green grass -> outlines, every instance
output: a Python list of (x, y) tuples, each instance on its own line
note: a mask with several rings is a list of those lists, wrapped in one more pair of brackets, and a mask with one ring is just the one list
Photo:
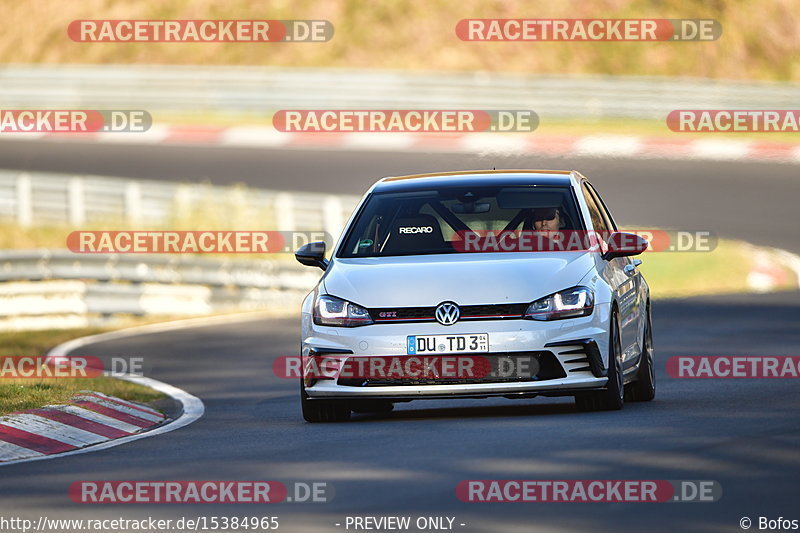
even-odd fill
[(67, 404), (72, 396), (79, 391), (92, 391), (102, 393), (119, 398), (144, 403), (161, 399), (166, 395), (141, 385), (110, 377), (97, 377), (99, 378), (74, 379), (8, 380), (10, 383), (0, 383), (0, 415), (50, 405)]
[[(147, 387), (111, 377), (48, 379), (8, 379), (0, 378), (0, 415), (22, 410), (40, 407), (46, 405), (67, 403), (76, 392), (83, 390), (99, 392), (123, 399), (145, 403), (164, 398), (163, 394)], [(79, 329), (31, 331), (0, 332), (0, 357), (29, 356), (44, 356), (50, 348), (71, 339), (103, 332), (103, 328), (83, 328)]]
[(647, 281), (654, 299), (684, 297), (713, 294), (751, 292), (747, 279), (753, 265), (753, 248), (740, 241), (720, 240), (717, 247), (712, 252), (648, 252), (640, 256), (643, 262), (640, 268)]

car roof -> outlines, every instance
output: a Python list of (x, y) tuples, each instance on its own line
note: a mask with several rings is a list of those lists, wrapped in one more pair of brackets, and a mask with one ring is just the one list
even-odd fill
[(383, 178), (372, 187), (372, 192), (394, 192), (424, 190), (457, 186), (524, 186), (528, 185), (561, 186), (569, 186), (581, 177), (577, 172), (562, 170), (482, 170), (446, 172), (389, 177)]

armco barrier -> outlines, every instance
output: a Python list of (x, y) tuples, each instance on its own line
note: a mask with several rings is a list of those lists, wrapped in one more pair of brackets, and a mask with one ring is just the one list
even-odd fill
[[(23, 329), (77, 327), (97, 323), (113, 315), (200, 315), (218, 312), (281, 308), (296, 311), (303, 295), (316, 283), (320, 273), (302, 267), (286, 255), (274, 260), (220, 258), (215, 256), (75, 254), (64, 250), (12, 250), (0, 252), (0, 329)], [(71, 227), (76, 229), (90, 225), (106, 227), (170, 227), (191, 222), (204, 229), (215, 209), (218, 220), (245, 224), (248, 229), (325, 232), (336, 238), (359, 199), (355, 196), (331, 195), (124, 179), (93, 176), (77, 176), (0, 170), (0, 220), (26, 227), (48, 225), (64, 229), (64, 238)]]
[(533, 109), (541, 117), (604, 117), (663, 118), (673, 109), (791, 109), (797, 106), (800, 85), (795, 83), (724, 81), (686, 78), (528, 75), (481, 72), (459, 73), (340, 69), (296, 69), (263, 67), (88, 65), (7, 65), (0, 67), (0, 101), (6, 109), (41, 108), (44, 101), (50, 109), (144, 109), (154, 113), (162, 111), (206, 114), (213, 113), (265, 116), (279, 109), (326, 108)]
[(231, 311), (268, 309), (298, 312), (301, 299), (315, 285), (320, 273), (287, 260), (237, 260), (186, 256), (140, 255), (78, 255), (67, 251), (23, 250), (0, 252), (0, 329), (34, 329), (80, 327), (103, 322), (115, 315), (153, 316), (157, 315), (186, 316)]
[(136, 226), (145, 223), (152, 227), (179, 223), (193, 214), (215, 212), (217, 216), (228, 221), (237, 216), (264, 226), (254, 229), (296, 231), (324, 231), (334, 236), (339, 233), (360, 198), (354, 196), (291, 192), (216, 186), (205, 184), (186, 184), (95, 176), (76, 176), (48, 173), (31, 173), (0, 169), (0, 220), (14, 221), (24, 227), (35, 225), (68, 225), (77, 227), (89, 223), (98, 223), (106, 225), (110, 222)]

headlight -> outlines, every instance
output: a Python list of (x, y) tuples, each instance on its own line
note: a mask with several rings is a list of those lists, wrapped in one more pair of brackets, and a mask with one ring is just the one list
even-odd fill
[(371, 324), (373, 322), (367, 310), (360, 306), (342, 299), (327, 295), (318, 297), (315, 303), (313, 315), (315, 324), (326, 326), (335, 326), (352, 327)]
[(530, 304), (523, 318), (538, 320), (553, 320), (586, 316), (590, 315), (593, 310), (594, 295), (592, 290), (586, 287), (579, 286), (556, 293), (540, 299)]

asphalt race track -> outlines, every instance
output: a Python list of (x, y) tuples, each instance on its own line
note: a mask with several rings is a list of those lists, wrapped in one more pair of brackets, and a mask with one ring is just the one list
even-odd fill
[[(97, 518), (163, 516), (280, 516), (281, 532), (343, 531), (346, 515), (454, 516), (459, 531), (740, 531), (739, 518), (764, 516), (798, 519), (797, 486), (800, 469), (800, 393), (795, 380), (678, 380), (666, 376), (665, 359), (675, 355), (798, 355), (800, 314), (798, 292), (660, 301), (653, 304), (658, 390), (654, 403), (628, 405), (620, 412), (577, 413), (570, 399), (433, 401), (402, 404), (388, 417), (357, 415), (347, 424), (305, 424), (300, 415), (296, 381), (274, 377), (271, 364), (278, 355), (295, 355), (300, 332), (297, 319), (265, 319), (133, 337), (86, 347), (81, 355), (146, 357), (151, 376), (199, 396), (206, 405), (206, 416), (184, 429), (99, 452), (0, 468), (0, 494), (5, 508), (25, 517)], [(479, 167), (577, 168), (591, 178), (621, 223), (714, 231), (718, 234), (800, 252), (796, 203), (800, 196), (796, 166), (772, 164), (605, 160), (394, 153), (104, 146), (0, 142), (0, 167), (118, 175), (144, 178), (207, 179), (216, 183), (246, 182), (254, 186), (359, 193), (381, 175)], [(271, 506), (77, 505), (66, 494), (74, 480), (143, 480), (225, 479), (329, 482), (336, 488), (330, 503), (284, 503)], [(717, 503), (516, 503), (462, 503), (454, 495), (457, 482), (468, 479), (623, 479), (716, 480), (722, 487), (722, 497)]]

